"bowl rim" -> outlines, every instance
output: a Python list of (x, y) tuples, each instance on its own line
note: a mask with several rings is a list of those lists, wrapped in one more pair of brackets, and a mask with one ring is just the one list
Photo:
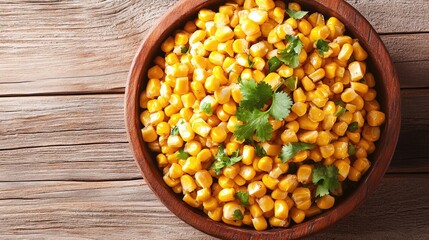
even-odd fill
[[(334, 16), (340, 19), (351, 33), (362, 43), (369, 54), (372, 62), (378, 72), (379, 81), (384, 83), (385, 101), (384, 108), (386, 115), (386, 121), (382, 130), (381, 137), (376, 144), (384, 150), (383, 154), (379, 154), (369, 171), (362, 178), (359, 182), (359, 186), (336, 206), (302, 223), (286, 228), (278, 228), (262, 231), (244, 228), (240, 228), (211, 220), (199, 210), (188, 205), (178, 198), (175, 194), (162, 180), (162, 176), (140, 134), (139, 109), (138, 99), (143, 80), (142, 75), (147, 69), (157, 50), (150, 48), (150, 46), (159, 46), (161, 42), (157, 39), (165, 39), (171, 32), (196, 13), (200, 8), (216, 5), (227, 1), (221, 0), (199, 0), (191, 1), (181, 0), (163, 15), (154, 25), (148, 33), (138, 49), (131, 66), (126, 84), (124, 104), (125, 110), (124, 115), (128, 139), (135, 160), (147, 184), (165, 206), (178, 217), (195, 228), (213, 236), (222, 238), (247, 239), (253, 238), (276, 239), (283, 238), (292, 239), (312, 234), (326, 228), (352, 212), (365, 200), (370, 193), (374, 191), (387, 169), (393, 156), (399, 136), (401, 119), (400, 114), (401, 104), (399, 82), (393, 63), (385, 46), (374, 29), (360, 13), (344, 0), (295, 0), (299, 3), (314, 6), (325, 15)], [(168, 26), (162, 30), (159, 25)]]

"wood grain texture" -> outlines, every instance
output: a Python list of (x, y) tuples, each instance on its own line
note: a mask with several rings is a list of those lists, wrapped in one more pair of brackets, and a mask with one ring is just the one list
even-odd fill
[[(102, 238), (117, 239), (215, 239), (194, 229), (177, 218), (161, 204), (143, 181), (139, 180), (131, 181), (97, 182), (50, 182), (0, 183), (0, 238), (5, 239), (66, 239), (98, 239)], [(314, 235), (307, 239), (361, 239), (367, 237), (371, 239), (402, 239), (407, 238), (416, 240), (429, 238), (429, 232), (426, 228), (429, 224), (429, 208), (427, 204), (429, 196), (426, 192), (427, 175), (415, 175), (411, 176), (397, 175), (389, 175), (384, 178), (377, 191), (367, 200), (363, 206), (331, 228), (319, 234)]]
[[(133, 179), (141, 176), (136, 167), (129, 149), (124, 128), (123, 113), (123, 95), (117, 94), (103, 95), (15, 97), (0, 98), (0, 154), (0, 181), (11, 181), (9, 174), (13, 174), (13, 181), (67, 180), (106, 180)], [(429, 153), (425, 150), (429, 139), (429, 116), (425, 113), (429, 112), (429, 104), (427, 100), (429, 90), (402, 90), (403, 111), (402, 115), (403, 121), (399, 143), (390, 167), (389, 172), (429, 172)]]
[[(140, 43), (146, 35), (148, 30), (165, 11), (177, 1), (172, 0), (164, 1), (127, 1), (77, 1), (53, 2), (33, 1), (29, 3), (22, 1), (0, 1), (0, 54), (3, 58), (0, 62), (0, 96), (11, 95), (56, 94), (76, 93), (123, 92), (128, 71), (133, 57)], [(428, 87), (426, 76), (429, 70), (428, 49), (426, 44), (429, 28), (428, 4), (423, 0), (414, 1), (403, 0), (392, 2), (387, 0), (367, 1), (347, 1), (357, 8), (374, 26), (378, 32), (398, 33), (423, 31), (421, 34), (397, 34), (381, 36), (396, 64), (402, 87)], [(391, 13), (395, 13), (395, 17), (391, 18)]]

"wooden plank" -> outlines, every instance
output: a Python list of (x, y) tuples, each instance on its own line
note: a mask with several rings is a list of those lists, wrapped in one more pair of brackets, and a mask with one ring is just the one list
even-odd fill
[[(0, 96), (11, 95), (53, 94), (107, 92), (123, 92), (131, 61), (140, 43), (146, 35), (148, 30), (154, 23), (175, 1), (155, 1), (150, 4), (144, 1), (115, 1), (91, 3), (72, 1), (47, 4), (11, 2), (7, 4), (0, 2), (0, 52), (2, 59), (0, 66)], [(393, 4), (387, 0), (375, 1), (348, 1), (367, 16), (379, 32), (427, 32), (414, 35), (388, 35), (382, 37), (397, 64), (402, 85), (409, 87), (427, 87), (428, 84), (422, 70), (428, 71), (429, 65), (426, 43), (428, 27), (428, 15), (429, 5), (423, 0), (414, 1), (408, 0), (397, 1)], [(393, 11), (396, 18), (390, 17)], [(412, 64), (419, 61), (418, 65)]]
[[(0, 183), (0, 223), (0, 235), (1, 239), (18, 238), (32, 239), (61, 238), (83, 238), (132, 239), (144, 237), (146, 239), (214, 239), (182, 222), (160, 203), (144, 182), (140, 180), (131, 181), (95, 182), (28, 182)], [(308, 239), (361, 239), (366, 236), (372, 239), (425, 239), (429, 238), (429, 232), (427, 228), (429, 224), (429, 208), (427, 204), (429, 200), (429, 195), (425, 194), (428, 177), (427, 173), (422, 175), (389, 175), (383, 179), (377, 191), (357, 210), (331, 228)]]
[[(103, 95), (28, 97), (16, 97), (0, 98), (0, 181), (69, 180), (104, 180), (133, 179), (140, 176), (129, 150), (123, 120), (123, 95), (119, 94)], [(403, 122), (400, 139), (389, 172), (429, 172), (429, 154), (425, 149), (429, 141), (428, 118), (429, 105), (427, 101), (429, 90), (403, 90)]]

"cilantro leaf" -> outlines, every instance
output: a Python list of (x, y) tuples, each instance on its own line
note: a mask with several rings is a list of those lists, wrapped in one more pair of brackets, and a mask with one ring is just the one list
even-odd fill
[(342, 107), (343, 106), (338, 106), (338, 108), (336, 112), (335, 111), (335, 116), (338, 117), (342, 116), (346, 111), (346, 108)]
[(352, 144), (349, 143), (348, 146), (348, 152), (349, 156), (354, 155), (356, 152), (356, 147)]
[(187, 154), (183, 149), (180, 149), (178, 155), (177, 153), (177, 157), (178, 159), (182, 159), (186, 160), (189, 156), (189, 154)]
[(348, 127), (347, 130), (350, 131), (354, 132), (355, 131), (358, 129), (358, 122), (354, 121), (356, 122), (352, 122)]
[(308, 150), (312, 149), (315, 145), (302, 142), (294, 142), (292, 143), (287, 144), (289, 145), (284, 145), (282, 148), (282, 150), (279, 156), (283, 163), (287, 162), (288, 161), (295, 156), (295, 155), (304, 150)]
[(270, 108), (270, 114), (273, 118), (277, 120), (282, 119), (288, 116), (290, 112), (290, 109), (293, 104), (293, 103), (289, 95), (284, 92), (276, 92), (273, 97), (272, 104)]
[(233, 214), (233, 217), (237, 220), (242, 220), (244, 217), (242, 213), (239, 209), (236, 209)]
[(200, 107), (200, 109), (204, 112), (208, 114), (212, 114), (213, 113), (212, 111), (212, 107), (210, 103), (207, 102), (203, 103)]
[(268, 64), (269, 72), (273, 72), (277, 70), (281, 65), (282, 64), (279, 58), (275, 56), (273, 57), (268, 60)]
[(247, 60), (248, 60), (249, 68), (252, 68), (254, 66), (255, 62), (251, 61), (250, 56), (249, 54)]
[(240, 161), (241, 161), (242, 157), (243, 156), (239, 156), (239, 152), (237, 151), (233, 153), (231, 157), (228, 156), (224, 150), (223, 145), (221, 145), (218, 147), (218, 151), (215, 157), (215, 161), (210, 168), (215, 170), (216, 174), (219, 175), (221, 171), (224, 167), (231, 166)]
[(297, 88), (298, 82), (298, 77), (296, 76), (290, 76), (292, 77), (288, 77), (285, 81), (285, 83), (284, 83), (289, 90), (293, 91)]
[(179, 132), (179, 130), (177, 126), (173, 126), (175, 127), (171, 128), (170, 133), (171, 136), (177, 136)]
[(181, 52), (182, 54), (186, 54), (188, 51), (188, 47), (186, 46), (182, 46), (181, 48)]
[(248, 193), (246, 192), (239, 191), (235, 194), (235, 198), (239, 200), (241, 205), (244, 206), (248, 206), (250, 205), (249, 200), (250, 197)]
[(245, 110), (237, 111), (237, 116), (238, 120), (244, 121), (246, 124), (236, 126), (234, 133), (238, 140), (251, 139), (253, 138), (253, 134), (256, 133), (256, 137), (257, 137), (259, 141), (265, 141), (270, 139), (273, 132), (273, 126), (269, 123), (268, 119), (269, 115), (268, 112), (263, 112), (257, 109), (252, 110), (254, 111)]
[(323, 56), (325, 51), (326, 53), (329, 49), (329, 45), (328, 47), (329, 42), (322, 39), (318, 39), (315, 44), (316, 44), (316, 47), (320, 56)]
[(287, 35), (286, 38), (289, 42), (288, 46), (284, 49), (278, 52), (278, 59), (292, 68), (295, 68), (299, 66), (299, 55), (302, 49), (303, 45), (303, 44), (299, 37), (290, 35)]
[(344, 107), (345, 105), (345, 103), (340, 99), (336, 100), (334, 100), (335, 105), (338, 105)]
[(338, 169), (336, 166), (332, 165), (324, 166), (319, 164), (318, 163), (313, 170), (312, 177), (312, 182), (317, 185), (316, 192), (316, 197), (321, 197), (328, 194), (329, 194), (330, 190), (331, 192), (335, 190), (339, 187), (338, 174)]
[(255, 108), (258, 109), (262, 108), (271, 97), (273, 93), (270, 85), (263, 81), (256, 83), (254, 79), (250, 79), (248, 80), (242, 80), (239, 85), (240, 90), (242, 94), (242, 99), (239, 104), (239, 106), (244, 108), (250, 110)]
[(309, 11), (297, 11), (290, 9), (286, 9), (286, 13), (291, 17), (295, 19), (300, 19), (304, 17), (308, 12)]

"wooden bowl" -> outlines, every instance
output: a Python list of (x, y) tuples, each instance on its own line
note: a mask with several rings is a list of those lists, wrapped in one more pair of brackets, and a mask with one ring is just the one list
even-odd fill
[(370, 157), (372, 165), (369, 171), (362, 177), (357, 188), (347, 196), (345, 196), (331, 209), (300, 224), (295, 224), (288, 228), (278, 228), (261, 231), (257, 231), (249, 228), (229, 226), (221, 222), (212, 221), (202, 211), (189, 206), (164, 183), (161, 172), (153, 156), (144, 142), (141, 135), (141, 124), (139, 120), (139, 94), (146, 84), (147, 80), (145, 73), (152, 63), (153, 58), (160, 53), (160, 44), (175, 30), (181, 27), (186, 21), (196, 17), (196, 12), (202, 8), (213, 8), (224, 2), (220, 0), (182, 0), (166, 13), (155, 25), (137, 52), (130, 71), (126, 90), (125, 107), (125, 117), (129, 140), (134, 157), (148, 185), (166, 207), (185, 222), (206, 233), (220, 238), (229, 239), (293, 239), (314, 233), (331, 225), (348, 214), (365, 200), (368, 194), (374, 191), (388, 167), (396, 146), (399, 134), (401, 121), (400, 116), (400, 90), (394, 66), (386, 49), (376, 32), (364, 17), (350, 5), (342, 0), (297, 0), (306, 10), (317, 11), (327, 16), (335, 16), (345, 24), (349, 34), (358, 39), (367, 51), (370, 57), (369, 67), (376, 77), (377, 81), (377, 97), (386, 116), (386, 122), (382, 128), (381, 139), (376, 143), (377, 149)]

